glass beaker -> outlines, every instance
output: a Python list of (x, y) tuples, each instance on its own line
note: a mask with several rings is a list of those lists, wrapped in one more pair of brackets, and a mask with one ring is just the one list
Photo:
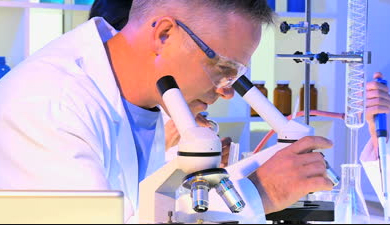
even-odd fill
[(366, 203), (362, 192), (361, 185), (361, 165), (357, 164), (342, 164), (342, 181), (340, 193), (336, 201), (335, 206), (335, 222), (339, 224), (370, 224), (370, 218)]

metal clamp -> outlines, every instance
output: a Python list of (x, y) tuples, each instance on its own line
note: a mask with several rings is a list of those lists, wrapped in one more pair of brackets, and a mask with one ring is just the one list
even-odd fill
[[(308, 31), (308, 23), (302, 21), (298, 23), (300, 24), (289, 24), (285, 21), (280, 25), (280, 29), (282, 33), (286, 33), (291, 29), (299, 31), (297, 32), (299, 33), (307, 33)], [(316, 31), (318, 30), (322, 32), (322, 34), (328, 34), (330, 30), (330, 25), (326, 22), (321, 25), (316, 24), (312, 24), (311, 27), (311, 31)]]
[(293, 54), (277, 54), (278, 59), (279, 58), (286, 59), (291, 59), (298, 63), (304, 62), (309, 63), (316, 62), (320, 64), (326, 64), (327, 62), (334, 61), (339, 61), (343, 63), (358, 63), (371, 64), (371, 61), (372, 55), (370, 51), (366, 52), (345, 52), (339, 55), (322, 52), (317, 54), (309, 53), (304, 54), (298, 51)]

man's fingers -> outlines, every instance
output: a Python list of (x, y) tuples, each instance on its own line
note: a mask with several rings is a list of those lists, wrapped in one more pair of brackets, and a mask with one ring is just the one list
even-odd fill
[(371, 116), (368, 118), (370, 119), (372, 115), (380, 113), (389, 113), (390, 111), (390, 100), (381, 98), (377, 98), (373, 99), (367, 99), (366, 104), (366, 112), (367, 116)]
[(375, 78), (373, 79), (382, 78), (383, 78), (383, 74), (380, 72), (376, 72), (373, 77)]
[(198, 125), (202, 127), (210, 127), (212, 126), (208, 120), (203, 116), (200, 114), (198, 114), (195, 119)]
[(287, 147), (283, 150), (281, 151), (290, 151), (297, 154), (303, 154), (308, 153), (316, 149), (327, 149), (332, 147), (333, 143), (329, 140), (325, 138), (317, 136), (308, 136), (301, 139)]
[(312, 152), (312, 153), (301, 154), (297, 160), (298, 162), (296, 163), (299, 163), (304, 166), (317, 162), (322, 162), (325, 166), (324, 156), (320, 153), (316, 152)]
[(323, 159), (323, 161), (313, 162), (315, 163), (308, 164), (300, 168), (301, 172), (302, 170), (301, 174), (303, 177), (308, 178), (319, 176), (326, 176), (326, 165), (324, 161)]
[(230, 137), (226, 137), (221, 139), (222, 145), (222, 147), (227, 146), (231, 144), (232, 140)]
[(372, 89), (374, 90), (367, 90), (366, 94), (366, 98), (369, 99), (376, 99), (378, 98), (382, 100), (383, 101), (390, 101), (390, 96), (388, 92), (386, 91), (381, 90), (377, 89)]
[(377, 98), (367, 99), (366, 103), (366, 107), (380, 106), (384, 106), (389, 107), (390, 105), (390, 97), (389, 99), (380, 97)]
[(230, 147), (232, 140), (230, 137), (226, 137), (221, 139), (222, 147), (222, 156), (221, 167), (223, 168), (227, 166), (228, 164), (229, 155), (230, 151)]
[(381, 83), (374, 81), (370, 81), (372, 82), (368, 82), (366, 86), (366, 90), (368, 91), (373, 90), (379, 90), (384, 92), (388, 92), (389, 90), (389, 88), (385, 85)]
[(367, 106), (366, 111), (367, 117), (369, 114), (372, 118), (372, 116), (380, 113), (386, 113), (386, 114), (390, 112), (390, 108), (387, 106), (371, 106), (373, 107), (368, 107)]
[(307, 191), (307, 193), (314, 192), (325, 191), (329, 191), (333, 190), (334, 187), (333, 184), (327, 177), (323, 176), (315, 176), (317, 177), (312, 177), (305, 179), (307, 180), (302, 180), (302, 181), (301, 185), (305, 187)]

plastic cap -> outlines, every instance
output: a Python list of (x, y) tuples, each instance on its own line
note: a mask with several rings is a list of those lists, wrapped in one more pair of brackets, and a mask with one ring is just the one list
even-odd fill
[[(315, 81), (313, 80), (311, 80), (310, 83), (310, 85), (315, 85)], [(302, 81), (302, 85), (306, 84), (305, 83), (305, 81)]]
[(279, 85), (289, 85), (290, 81), (286, 80), (278, 80), (277, 83)]
[(0, 65), (5, 65), (6, 64), (6, 60), (5, 57), (0, 57)]
[(251, 82), (254, 84), (265, 85), (266, 81), (262, 80), (255, 80)]

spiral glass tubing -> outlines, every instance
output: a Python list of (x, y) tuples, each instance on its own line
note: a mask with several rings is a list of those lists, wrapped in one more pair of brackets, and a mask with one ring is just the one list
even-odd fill
[[(347, 70), (346, 97), (347, 95), (346, 104), (346, 112), (345, 123), (350, 128), (360, 128), (364, 126), (365, 118), (365, 86), (366, 82), (365, 77), (365, 67), (363, 63), (350, 63)], [(367, 0), (349, 0), (348, 23), (348, 52), (354, 53), (364, 53), (366, 44), (367, 24)]]

